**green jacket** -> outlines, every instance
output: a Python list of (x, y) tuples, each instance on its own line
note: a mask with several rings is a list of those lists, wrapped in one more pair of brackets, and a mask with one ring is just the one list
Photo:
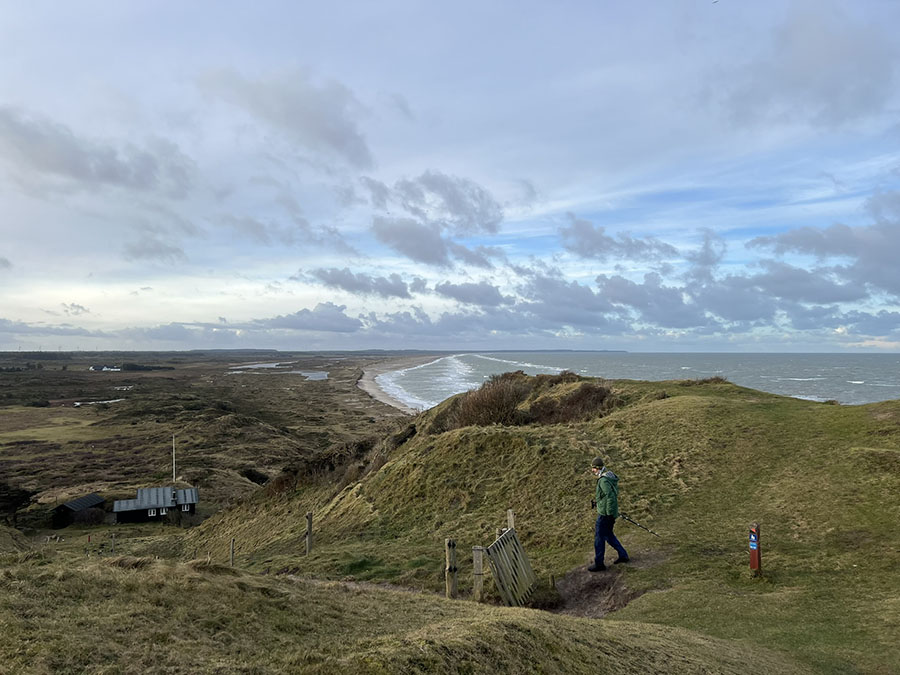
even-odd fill
[(604, 469), (601, 473), (597, 481), (595, 493), (596, 508), (598, 515), (618, 517), (619, 513), (618, 504), (618, 477), (610, 470)]

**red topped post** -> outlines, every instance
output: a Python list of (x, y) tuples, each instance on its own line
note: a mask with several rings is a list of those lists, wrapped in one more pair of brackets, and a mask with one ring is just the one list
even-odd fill
[(750, 568), (754, 576), (760, 576), (762, 572), (761, 569), (761, 554), (760, 531), (760, 526), (757, 522), (750, 525), (749, 536)]

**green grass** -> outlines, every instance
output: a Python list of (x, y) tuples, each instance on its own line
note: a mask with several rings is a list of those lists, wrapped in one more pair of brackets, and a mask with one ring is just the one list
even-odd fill
[[(32, 444), (0, 443), (0, 470), (45, 484), (102, 469), (124, 486), (139, 472), (165, 474), (166, 463), (126, 454), (149, 447), (153, 430), (182, 434), (186, 468), (233, 502), (196, 529), (117, 527), (117, 552), (133, 557), (112, 566), (84, 556), (88, 529), (72, 529), (52, 555), (12, 554), (0, 560), (0, 662), (25, 671), (119, 672), (154, 664), (169, 670), (268, 672), (524, 672), (538, 665), (546, 672), (746, 672), (750, 667), (777, 672), (889, 673), (900, 663), (900, 604), (896, 572), (900, 567), (900, 401), (858, 406), (826, 405), (765, 394), (716, 380), (660, 383), (604, 381), (608, 397), (570, 377), (517, 380), (511, 407), (507, 396), (497, 410), (509, 424), (459, 425), (460, 397), (407, 421), (403, 430), (377, 407), (357, 408), (356, 367), (347, 363), (315, 391), (264, 377), (222, 377), (207, 363), (185, 368), (183, 387), (165, 395), (155, 388), (122, 408), (91, 411), (101, 447), (90, 455), (82, 440), (44, 439)], [(597, 453), (620, 475), (620, 508), (664, 536), (661, 540), (620, 521), (616, 529), (635, 564), (616, 571), (633, 601), (601, 622), (442, 599), (445, 536), (457, 539), (462, 595), (471, 587), (471, 546), (489, 544), (510, 510), (542, 586), (585, 564), (592, 554), (593, 482), (586, 467)], [(764, 577), (752, 578), (748, 570), (747, 527), (761, 522)], [(287, 464), (295, 470), (261, 491), (239, 473), (248, 466), (272, 476)], [(51, 409), (6, 409), (10, 416), (32, 414), (37, 435), (54, 426)], [(304, 556), (305, 512), (314, 513), (314, 551)], [(238, 572), (224, 569), (234, 537)], [(417, 593), (372, 589), (367, 583), (405, 587)], [(163, 557), (133, 569), (134, 556)], [(90, 529), (96, 546), (112, 529)], [(214, 565), (182, 564), (208, 554)], [(158, 385), (182, 371), (153, 374)], [(193, 661), (178, 660), (191, 643)]]
[[(554, 425), (478, 426), (431, 434), (421, 431), (395, 450), (383, 466), (335, 496), (304, 486), (278, 504), (252, 500), (188, 533), (185, 545), (224, 551), (229, 536), (242, 543), (241, 564), (249, 569), (285, 569), (324, 579), (359, 579), (395, 583), (436, 591), (442, 587), (443, 538), (455, 537), (460, 551), (490, 543), (508, 508), (515, 509), (519, 534), (540, 578), (557, 577), (590, 560), (593, 516), (589, 508), (594, 483), (584, 472), (592, 456), (602, 453), (621, 478), (621, 509), (665, 536), (661, 540), (620, 521), (616, 531), (635, 559), (649, 562), (624, 570), (626, 586), (642, 595), (613, 617), (684, 627), (725, 639), (740, 640), (794, 654), (821, 672), (887, 672), (900, 661), (900, 649), (895, 645), (900, 506), (900, 402), (850, 407), (788, 399), (717, 382), (611, 383), (624, 405), (581, 422)], [(747, 529), (752, 521), (762, 522), (764, 579), (751, 579), (748, 568)], [(301, 554), (305, 510), (315, 512), (316, 546), (309, 559)], [(441, 407), (418, 416), (415, 427), (426, 431), (442, 413)], [(471, 571), (470, 556), (460, 556), (461, 586), (468, 587)]]

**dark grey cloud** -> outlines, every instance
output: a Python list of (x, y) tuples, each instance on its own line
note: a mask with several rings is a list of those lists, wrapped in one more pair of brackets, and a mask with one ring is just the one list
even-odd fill
[(174, 143), (160, 138), (149, 139), (142, 148), (130, 142), (118, 144), (80, 137), (67, 127), (41, 116), (4, 106), (0, 110), (0, 156), (18, 172), (31, 172), (41, 176), (62, 179), (86, 189), (96, 189), (107, 186), (162, 193), (173, 198), (185, 197), (191, 186), (194, 164)]
[(148, 235), (135, 242), (127, 243), (124, 249), (124, 254), (127, 260), (148, 260), (169, 263), (175, 263), (187, 260), (184, 251), (179, 247)]
[(7, 270), (12, 268), (13, 266), (10, 260), (5, 257), (0, 256), (0, 270)]
[(381, 276), (377, 277), (362, 273), (354, 273), (348, 268), (339, 269), (335, 268), (311, 270), (309, 275), (328, 286), (342, 289), (352, 293), (378, 295), (387, 298), (411, 298), (408, 286), (398, 273), (392, 273), (387, 277)]
[(388, 203), (391, 198), (391, 189), (382, 182), (367, 176), (362, 176), (359, 180), (362, 185), (368, 190), (372, 205), (379, 209), (384, 210), (388, 209)]
[(729, 275), (701, 286), (689, 287), (690, 294), (695, 304), (705, 310), (727, 321), (737, 322), (772, 321), (778, 305), (773, 298), (767, 296), (747, 277), (736, 275)]
[(260, 328), (287, 329), (294, 330), (347, 333), (355, 332), (362, 328), (362, 323), (358, 318), (349, 317), (345, 314), (346, 306), (327, 302), (317, 304), (314, 309), (303, 309), (288, 315), (280, 315), (273, 318), (257, 320), (253, 321), (254, 326)]
[(752, 125), (775, 122), (804, 122), (819, 126), (832, 127), (875, 115), (883, 111), (893, 95), (896, 76), (897, 51), (895, 37), (888, 26), (861, 22), (845, 12), (835, 3), (818, 1), (793, 3), (784, 22), (773, 34), (771, 44), (761, 43), (760, 52), (745, 65), (722, 73), (715, 87), (729, 116), (740, 124)]
[(569, 224), (560, 228), (559, 232), (565, 249), (581, 257), (605, 260), (611, 257), (640, 260), (661, 258), (678, 255), (678, 251), (672, 246), (653, 237), (638, 239), (626, 234), (619, 234), (615, 237), (608, 237), (603, 226), (595, 226), (589, 221), (577, 218), (574, 214), (568, 213)]
[(559, 326), (592, 327), (604, 327), (614, 330), (619, 323), (620, 310), (593, 289), (576, 281), (567, 281), (560, 276), (531, 270), (529, 277), (519, 289), (522, 300), (516, 305), (516, 309), (529, 313), (543, 322)]
[(703, 237), (703, 242), (698, 250), (689, 252), (685, 255), (685, 259), (690, 263), (690, 268), (686, 276), (690, 280), (697, 283), (712, 282), (714, 272), (723, 259), (727, 250), (727, 244), (720, 236), (711, 230), (706, 229), (702, 231)]
[(493, 234), (497, 232), (504, 216), (502, 207), (488, 190), (466, 178), (448, 175), (438, 171), (430, 170), (415, 178), (399, 179), (392, 187), (369, 177), (361, 177), (360, 182), (368, 191), (372, 205), (383, 210), (394, 209), (414, 218), (420, 222), (438, 227), (442, 231), (458, 236), (485, 233)]
[(436, 293), (461, 302), (486, 307), (495, 307), (513, 302), (514, 298), (509, 296), (503, 296), (497, 287), (485, 281), (476, 283), (468, 282), (457, 284), (446, 282), (437, 284), (434, 289)]
[(232, 70), (225, 69), (206, 74), (197, 81), (201, 90), (243, 110), (286, 134), (289, 138), (314, 152), (334, 156), (357, 168), (366, 169), (373, 165), (372, 155), (359, 125), (359, 121), (366, 109), (347, 87), (335, 81), (314, 83), (305, 71), (295, 70), (265, 79), (250, 79)]
[(778, 261), (767, 260), (760, 263), (767, 272), (748, 277), (748, 282), (770, 297), (819, 304), (857, 301), (864, 299), (869, 295), (864, 285), (851, 282), (840, 284), (831, 279), (832, 272), (828, 270), (808, 270), (792, 266)]
[(830, 272), (846, 280), (849, 284), (859, 286), (865, 284), (900, 297), (900, 268), (896, 261), (896, 252), (900, 250), (900, 192), (879, 193), (868, 201), (867, 207), (876, 222), (872, 225), (852, 227), (839, 223), (823, 228), (806, 227), (796, 228), (775, 236), (758, 237), (750, 241), (747, 246), (772, 249), (777, 255), (792, 252), (813, 255), (820, 259), (845, 259), (847, 263), (833, 266)]
[(618, 275), (609, 277), (602, 274), (596, 278), (600, 294), (611, 303), (625, 305), (638, 311), (640, 320), (654, 325), (671, 328), (686, 328), (706, 325), (710, 323), (702, 308), (691, 302), (686, 302), (684, 289), (663, 285), (661, 276), (653, 272), (644, 276), (644, 282), (639, 284)]
[(409, 290), (414, 293), (423, 293), (427, 292), (427, 284), (426, 280), (420, 277), (416, 277), (409, 283)]
[(856, 311), (847, 312), (843, 317), (844, 323), (857, 333), (873, 337), (900, 337), (900, 312), (886, 310), (882, 310), (875, 313)]
[(474, 248), (469, 248), (461, 244), (445, 239), (448, 250), (456, 259), (463, 263), (484, 269), (492, 269), (494, 265), (490, 258), (499, 257), (504, 257), (502, 251), (494, 247), (479, 246)]
[(410, 218), (391, 218), (376, 216), (373, 221), (373, 232), (378, 240), (402, 254), (417, 262), (444, 267), (450, 266), (449, 251), (446, 243), (442, 236), (438, 227), (431, 225), (424, 225)]
[[(415, 187), (406, 198), (404, 205), (412, 212), (420, 210), (422, 215), (430, 220), (444, 223), (449, 230), (458, 235), (472, 234), (480, 232), (496, 233), (503, 218), (503, 211), (500, 205), (488, 191), (471, 180), (447, 175), (437, 171), (427, 171), (412, 182)], [(411, 181), (400, 181), (397, 186), (406, 185)]]

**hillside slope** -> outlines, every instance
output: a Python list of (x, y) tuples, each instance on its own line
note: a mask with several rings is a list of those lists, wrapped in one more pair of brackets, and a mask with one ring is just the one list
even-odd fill
[[(532, 382), (505, 425), (458, 426), (465, 394), (417, 417), (404, 442), (383, 445), (386, 458), (373, 457), (372, 471), (336, 495), (315, 485), (274, 499), (257, 499), (217, 516), (187, 536), (183, 550), (209, 550), (223, 557), (231, 537), (237, 537), (240, 564), (252, 569), (283, 570), (325, 578), (362, 579), (438, 589), (442, 582), (443, 538), (455, 537), (461, 551), (490, 543), (508, 508), (515, 509), (518, 532), (543, 582), (586, 564), (591, 554), (593, 480), (584, 472), (593, 455), (601, 453), (621, 477), (621, 509), (665, 536), (661, 540), (619, 521), (618, 533), (636, 561), (629, 569), (615, 571), (638, 598), (613, 617), (687, 627), (711, 635), (768, 645), (792, 653), (821, 670), (879, 672), (900, 661), (894, 638), (900, 619), (895, 571), (900, 565), (900, 537), (895, 526), (900, 514), (900, 402), (848, 407), (778, 397), (721, 382), (606, 382), (613, 396), (561, 423), (545, 422), (578, 398), (579, 381)], [(762, 522), (765, 578), (752, 580), (747, 570), (747, 527), (752, 520)], [(303, 558), (303, 512), (315, 512), (316, 545), (312, 556)], [(468, 556), (461, 556), (461, 578), (466, 587), (472, 567)]]
[(768, 672), (809, 672), (789, 658), (765, 649), (708, 638), (682, 629), (635, 624), (577, 620), (532, 610), (498, 608), (418, 594), (339, 583), (257, 576), (197, 561), (187, 564), (158, 563), (146, 558), (123, 557), (79, 565), (33, 554), (0, 559), (0, 660), (12, 673), (138, 672), (197, 673), (272, 672), (297, 673), (453, 673), (464, 672), (519, 673), (532, 671), (537, 661), (545, 673), (743, 673), (749, 661)]

